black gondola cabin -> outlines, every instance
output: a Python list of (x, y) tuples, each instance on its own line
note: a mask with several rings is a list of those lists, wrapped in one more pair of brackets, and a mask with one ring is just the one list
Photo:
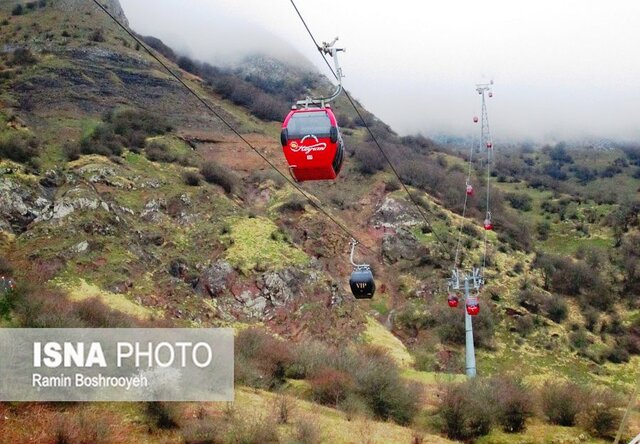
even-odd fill
[(371, 269), (368, 267), (358, 267), (352, 272), (349, 283), (352, 293), (356, 299), (371, 299), (375, 292), (375, 283)]

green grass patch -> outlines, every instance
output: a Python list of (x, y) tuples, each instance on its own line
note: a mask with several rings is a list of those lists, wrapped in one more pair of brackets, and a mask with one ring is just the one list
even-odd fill
[(552, 252), (557, 254), (568, 255), (573, 255), (581, 247), (595, 247), (605, 250), (613, 247), (613, 239), (605, 237), (587, 237), (580, 238), (570, 234), (561, 234), (554, 231), (542, 245), (544, 251)]
[(265, 270), (270, 269), (280, 269), (293, 265), (305, 265), (309, 263), (309, 257), (301, 250), (290, 244), (272, 221), (264, 218), (248, 218), (228, 221), (230, 232), (223, 237), (231, 243), (226, 252), (226, 259), (237, 269), (246, 274), (255, 269)]

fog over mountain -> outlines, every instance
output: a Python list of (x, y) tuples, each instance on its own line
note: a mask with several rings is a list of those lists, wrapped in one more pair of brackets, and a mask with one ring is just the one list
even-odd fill
[[(494, 98), (489, 102), (492, 130), (496, 139), (529, 138), (535, 140), (556, 140), (564, 138), (603, 137), (628, 140), (640, 138), (640, 59), (634, 56), (640, 32), (640, 3), (625, 0), (612, 4), (594, 0), (554, 2), (550, 0), (526, 3), (491, 0), (484, 2), (416, 2), (400, 0), (395, 3), (327, 0), (322, 2), (299, 0), (297, 5), (318, 40), (329, 40), (339, 34), (340, 44), (348, 49), (340, 60), (346, 76), (345, 86), (369, 109), (401, 133), (448, 134), (464, 136), (476, 131), (471, 118), (479, 112), (480, 102), (474, 90), (474, 83), (495, 79)], [(290, 2), (211, 0), (120, 0), (132, 27), (141, 34), (157, 36), (179, 51), (212, 63), (230, 63), (249, 53), (266, 52), (296, 64), (312, 63), (325, 74), (330, 74), (312, 43)]]

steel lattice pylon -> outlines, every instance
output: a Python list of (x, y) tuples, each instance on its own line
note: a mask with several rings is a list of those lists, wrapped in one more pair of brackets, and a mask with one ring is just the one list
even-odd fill
[(492, 148), (492, 143), (489, 125), (488, 116), (486, 105), (486, 96), (488, 94), (490, 98), (493, 95), (491, 89), (493, 84), (493, 80), (489, 83), (485, 84), (476, 84), (476, 91), (482, 96), (481, 119), (481, 139), (480, 144), (486, 148)]

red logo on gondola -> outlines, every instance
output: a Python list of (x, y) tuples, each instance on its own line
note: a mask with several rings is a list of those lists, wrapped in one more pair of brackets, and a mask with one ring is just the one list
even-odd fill
[[(318, 138), (314, 135), (307, 135), (300, 140), (300, 145), (296, 142), (291, 142), (290, 147), (291, 151), (296, 152), (303, 151), (306, 155), (313, 151), (323, 151), (327, 148), (327, 144), (323, 142), (319, 142)], [(315, 143), (311, 145), (305, 145), (305, 141), (308, 139), (314, 141)]]

